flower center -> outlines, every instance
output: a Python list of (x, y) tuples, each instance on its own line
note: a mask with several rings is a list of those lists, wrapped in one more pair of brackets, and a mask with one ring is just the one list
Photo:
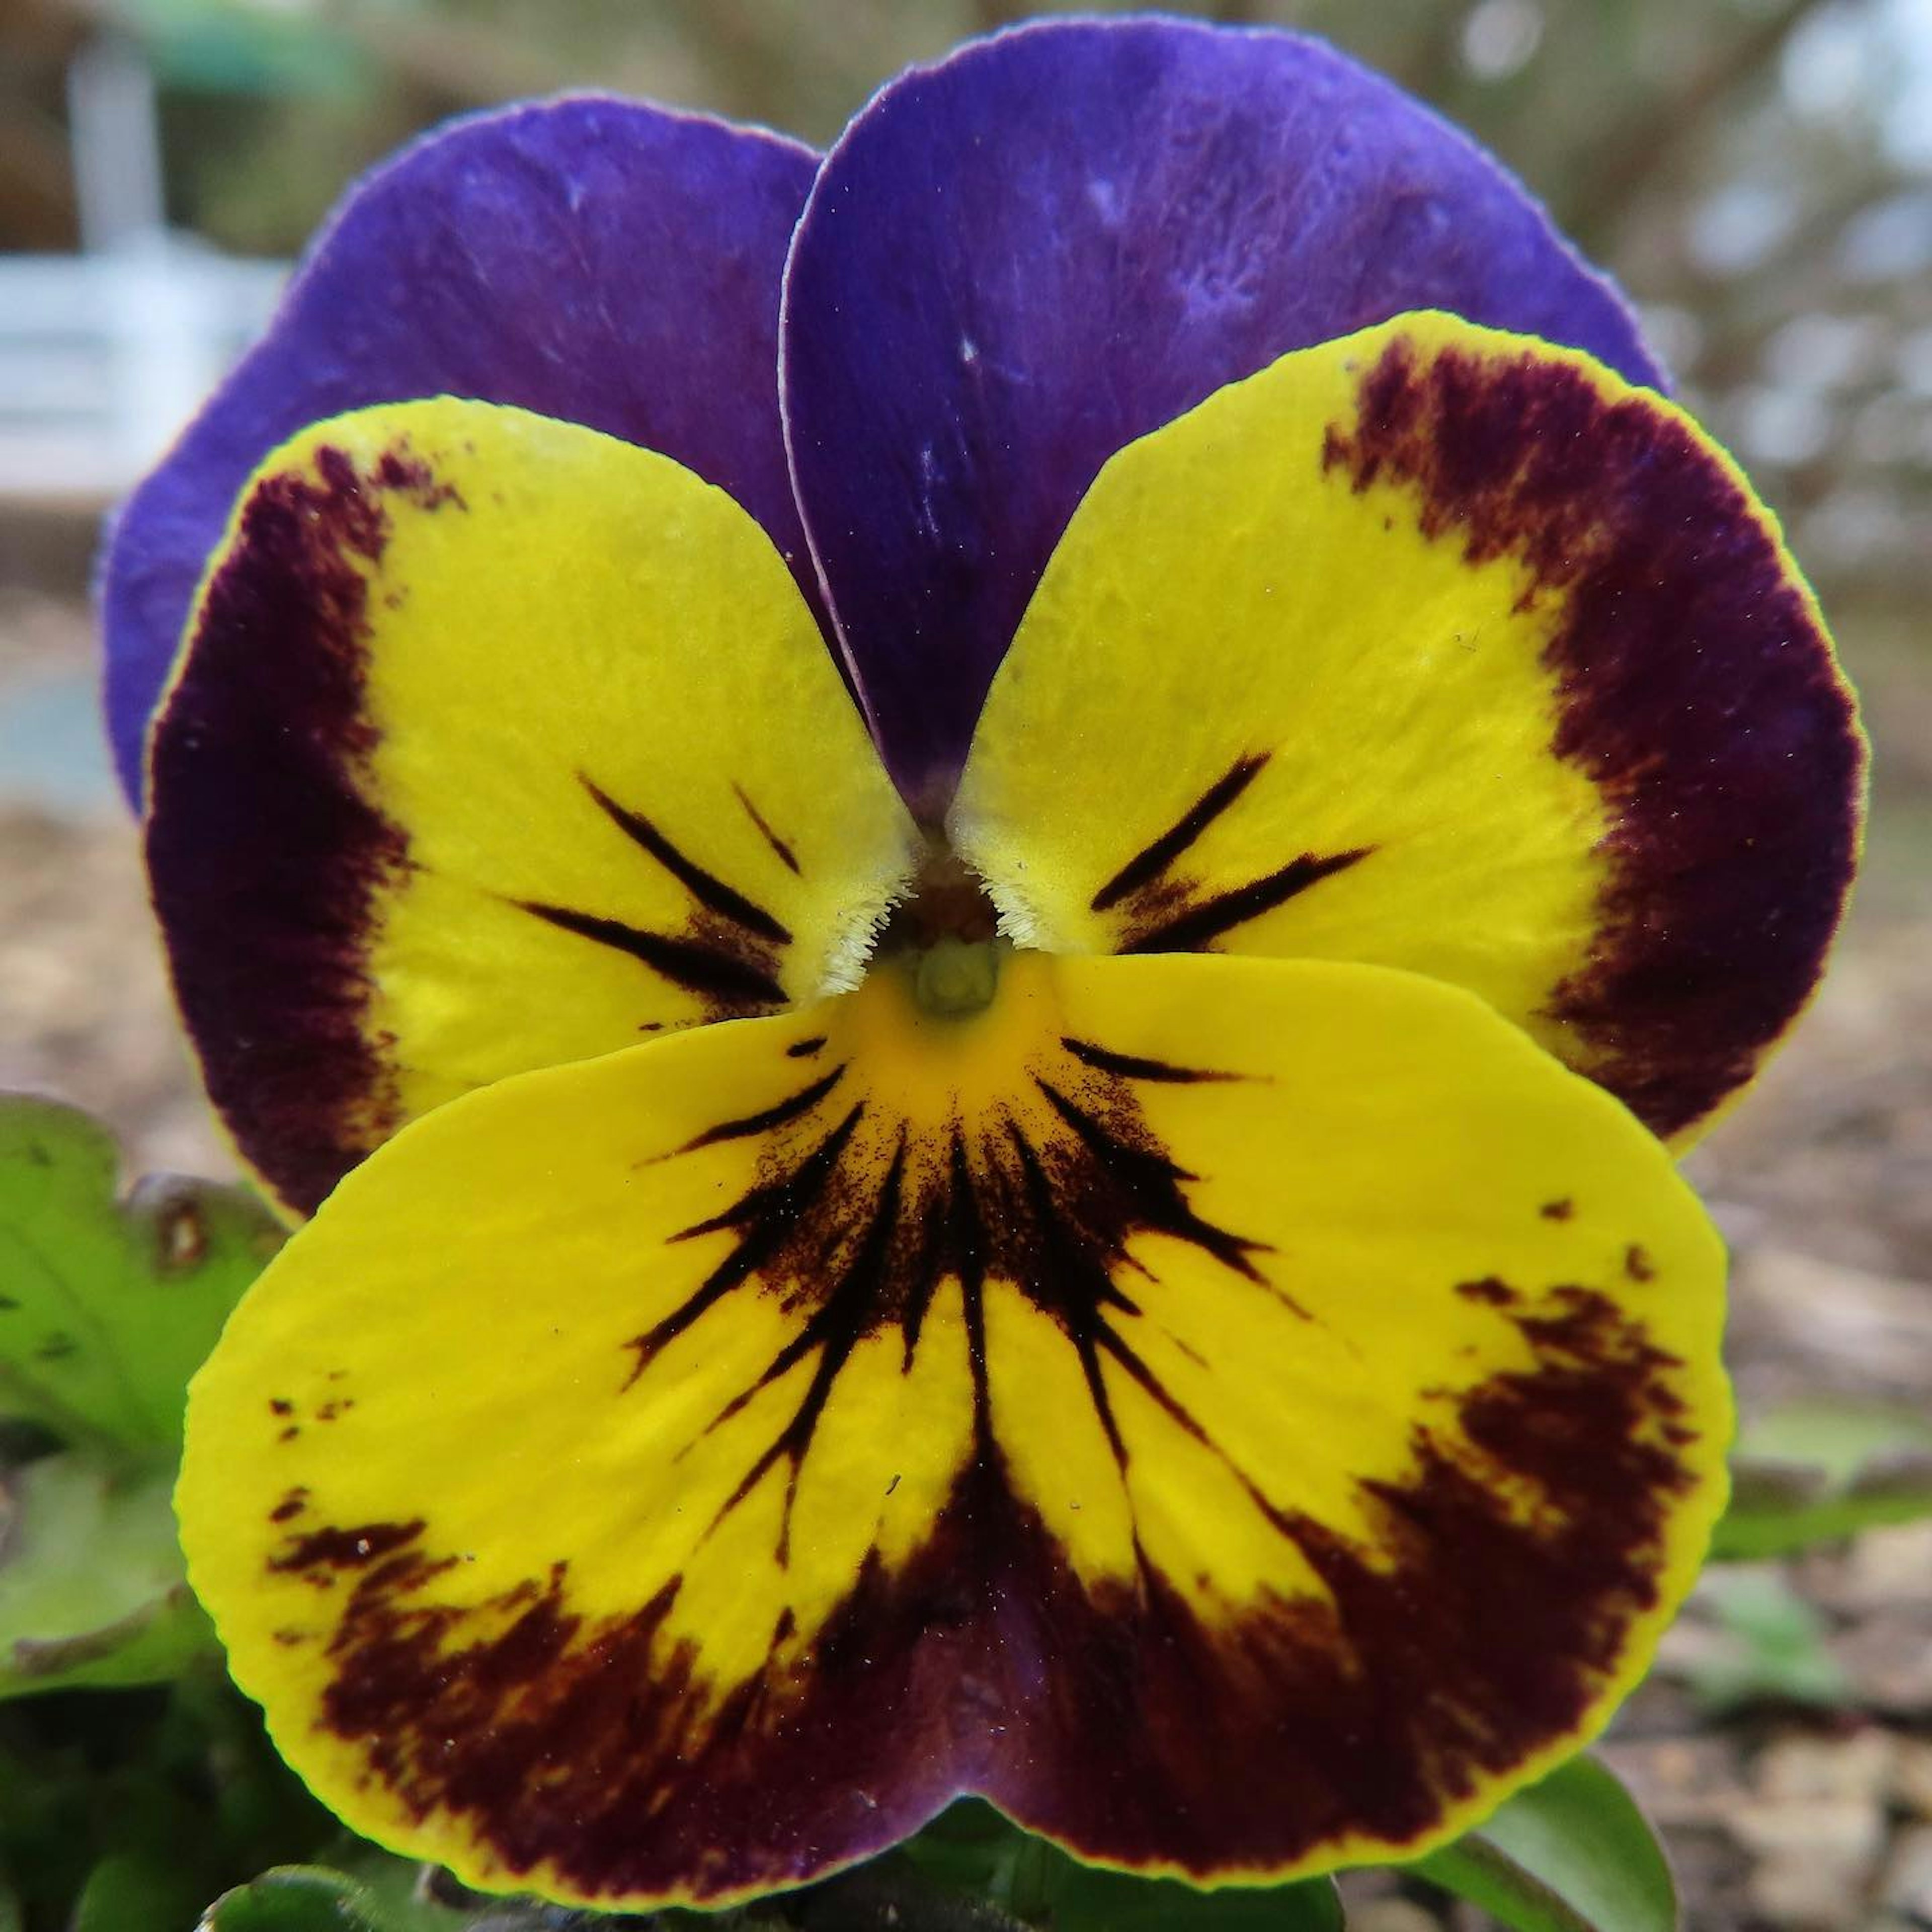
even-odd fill
[(910, 972), (915, 998), (922, 1011), (938, 1017), (964, 1018), (981, 1012), (991, 1004), (997, 990), (1001, 961), (1011, 947), (998, 935), (996, 911), (976, 873), (942, 842), (934, 840), (908, 896), (898, 904), (880, 936), (874, 953), (878, 962)]

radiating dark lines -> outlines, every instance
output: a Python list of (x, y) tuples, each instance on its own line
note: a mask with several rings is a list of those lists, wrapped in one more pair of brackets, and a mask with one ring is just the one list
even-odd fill
[(710, 1145), (770, 1132), (802, 1117), (830, 1094), (846, 1070), (842, 1062), (817, 1081), (770, 1106), (754, 1114), (716, 1125), (688, 1142), (680, 1152), (689, 1152)]
[[(1197, 1178), (1175, 1165), (1162, 1148), (1144, 1133), (1122, 1132), (1096, 1112), (1084, 1108), (1046, 1080), (1036, 1077), (1035, 1084), (1090, 1159), (1096, 1173), (1105, 1177), (1106, 1192), (1115, 1198), (1118, 1220), (1105, 1242), (1112, 1258), (1124, 1254), (1129, 1235), (1146, 1231), (1184, 1240), (1252, 1282), (1262, 1279), (1248, 1256), (1264, 1250), (1264, 1245), (1230, 1234), (1196, 1216), (1182, 1191), (1182, 1183)], [(1090, 1240), (1100, 1231), (1089, 1224)]]
[(950, 1136), (942, 1204), (938, 1213), (926, 1217), (922, 1246), (912, 1271), (910, 1288), (899, 1317), (904, 1338), (902, 1372), (910, 1372), (925, 1319), (942, 1280), (949, 1270), (958, 1278), (967, 1305), (969, 1346), (982, 1348), (974, 1368), (976, 1400), (984, 1402), (983, 1345), (973, 1342), (974, 1316), (983, 1289), (987, 1240), (977, 1191), (974, 1186), (964, 1136), (956, 1123)]
[(638, 959), (662, 977), (699, 998), (740, 1010), (766, 1010), (787, 1004), (785, 990), (770, 970), (752, 961), (702, 941), (654, 933), (622, 921), (535, 901), (516, 901), (521, 909), (557, 927)]
[(791, 934), (766, 910), (689, 860), (646, 818), (618, 804), (587, 777), (580, 773), (580, 780), (594, 800), (615, 824), (682, 885), (698, 904), (746, 932), (777, 946), (790, 943)]
[(1270, 754), (1266, 752), (1239, 758), (1176, 823), (1139, 852), (1096, 892), (1090, 902), (1091, 910), (1103, 912), (1154, 880), (1169, 868), (1175, 858), (1193, 844), (1212, 823), (1230, 808), (1267, 764)]
[(1216, 894), (1126, 936), (1118, 950), (1127, 953), (1199, 951), (1215, 938), (1281, 905), (1318, 881), (1352, 867), (1374, 849), (1366, 847), (1328, 856), (1304, 854), (1280, 868), (1242, 886)]
[(742, 788), (734, 784), (733, 790), (746, 814), (781, 862), (795, 874), (800, 873), (800, 866), (793, 848), (773, 830)]
[[(577, 776), (588, 796), (612, 824), (683, 889), (691, 903), (691, 922), (682, 933), (670, 934), (641, 927), (622, 919), (533, 898), (511, 902), (556, 927), (626, 954), (705, 1004), (707, 1018), (718, 1018), (772, 1012), (790, 1004), (778, 974), (782, 950), (792, 942), (789, 929), (766, 908), (692, 860), (647, 817), (619, 802), (586, 775)], [(759, 829), (795, 872), (799, 869), (789, 850), (754, 811)]]
[(1150, 1058), (1116, 1053), (1097, 1044), (1064, 1035), (1060, 1044), (1087, 1067), (1123, 1078), (1156, 1083), (1184, 1084), (1226, 1082), (1249, 1077), (1238, 1074), (1189, 1067)]
[(764, 1368), (713, 1417), (706, 1434), (740, 1417), (757, 1396), (808, 1361), (812, 1370), (792, 1412), (754, 1456), (718, 1513), (722, 1521), (783, 1464), (788, 1486), (778, 1555), (784, 1562), (799, 1473), (838, 1376), (866, 1339), (897, 1328), (902, 1372), (910, 1373), (920, 1338), (942, 1283), (958, 1282), (980, 1448), (992, 1443), (982, 1312), (987, 1282), (1009, 1283), (1062, 1331), (1073, 1348), (1100, 1425), (1124, 1469), (1130, 1453), (1111, 1403), (1105, 1365), (1111, 1360), (1180, 1426), (1204, 1442), (1206, 1432), (1122, 1333), (1120, 1323), (1141, 1314), (1132, 1283), (1151, 1276), (1130, 1248), (1150, 1234), (1184, 1244), (1306, 1317), (1254, 1264), (1266, 1245), (1214, 1224), (1188, 1198), (1189, 1174), (1150, 1130), (1128, 1084), (1244, 1078), (1126, 1054), (1070, 1037), (1051, 1078), (1036, 1071), (1011, 1105), (920, 1137), (868, 1124), (867, 1102), (853, 1102), (827, 1126), (822, 1113), (850, 1071), (843, 1061), (766, 1107), (707, 1128), (678, 1151), (762, 1140), (755, 1180), (735, 1201), (676, 1238), (730, 1234), (734, 1245), (676, 1310), (630, 1344), (640, 1376), (659, 1352), (736, 1289), (772, 1296), (797, 1315), (797, 1327)]
[(1017, 1126), (1009, 1126), (1009, 1142), (1019, 1172), (1036, 1232), (1036, 1268), (1027, 1286), (1029, 1298), (1057, 1319), (1072, 1344), (1097, 1419), (1118, 1466), (1124, 1469), (1128, 1454), (1100, 1367), (1100, 1338), (1110, 1329), (1110, 1312), (1137, 1312), (1112, 1278), (1119, 1257), (1106, 1251), (1112, 1245), (1084, 1234), (1064, 1220), (1054, 1185), (1037, 1150)]
[(903, 1130), (862, 1236), (836, 1285), (793, 1340), (782, 1348), (760, 1377), (757, 1388), (769, 1388), (808, 1358), (816, 1357), (808, 1385), (788, 1423), (752, 1466), (717, 1514), (719, 1522), (748, 1496), (782, 1457), (789, 1464), (776, 1557), (782, 1568), (788, 1562), (790, 1528), (799, 1474), (814, 1434), (836, 1381), (860, 1342), (877, 1328), (898, 1232), (907, 1147)]
[(1274, 910), (1317, 883), (1359, 862), (1374, 849), (1366, 846), (1334, 855), (1304, 853), (1263, 877), (1203, 898), (1202, 882), (1172, 877), (1174, 862), (1241, 799), (1271, 756), (1263, 752), (1241, 757), (1172, 826), (1135, 855), (1096, 892), (1089, 904), (1095, 913), (1125, 906), (1118, 950), (1128, 954), (1201, 950), (1238, 926)]
[(806, 1157), (785, 1174), (755, 1186), (721, 1214), (686, 1228), (672, 1238), (679, 1241), (728, 1231), (739, 1236), (738, 1242), (679, 1308), (626, 1345), (637, 1358), (629, 1380), (634, 1383), (653, 1359), (730, 1292), (771, 1265), (835, 1180), (842, 1156), (864, 1114), (863, 1103), (856, 1104)]

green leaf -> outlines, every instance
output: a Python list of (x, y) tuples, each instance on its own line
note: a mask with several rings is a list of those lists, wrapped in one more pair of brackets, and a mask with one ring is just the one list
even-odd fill
[(1409, 1868), (1417, 1874), (1476, 1905), (1516, 1932), (1675, 1932), (1678, 1917), (1675, 1886), (1667, 1862), (1649, 1825), (1619, 1780), (1597, 1760), (1576, 1757), (1505, 1803), (1484, 1826)]
[(0, 1095), (0, 1415), (42, 1424), (70, 1441), (104, 1440), (159, 1466), (178, 1456), (186, 1382), (213, 1345), (229, 1311), (283, 1238), (279, 1225), (259, 1200), (239, 1190), (166, 1176), (141, 1182), (124, 1203), (116, 1198), (118, 1156), (112, 1139), (86, 1114), (32, 1096)]
[(428, 1894), (422, 1881), (424, 1868), (362, 1842), (350, 1840), (329, 1855), (332, 1864), (281, 1868), (227, 1893), (207, 1910), (199, 1932), (559, 1932), (567, 1924), (572, 1932), (595, 1932), (596, 1928), (688, 1923), (701, 1926), (736, 1923), (736, 1915), (652, 1914), (647, 1921), (566, 1910), (532, 1900), (464, 1894), (465, 1903), (448, 1904)]
[(1916, 1412), (1859, 1404), (1814, 1400), (1788, 1406), (1746, 1425), (1732, 1462), (1732, 1498), (1713, 1537), (1713, 1558), (1754, 1559), (1788, 1554), (1819, 1542), (1840, 1539), (1869, 1528), (1932, 1516), (1932, 1420)]
[(185, 1582), (170, 1500), (170, 1477), (149, 1472), (118, 1480), (91, 1456), (74, 1451), (31, 1463), (0, 1478), (0, 1699), (39, 1690), (166, 1682), (210, 1651), (213, 1634)]
[(1271, 1888), (1222, 1888), (1206, 1892), (1172, 1880), (1151, 1880), (1081, 1864), (1048, 1846), (1040, 1898), (1045, 1910), (1040, 1920), (1058, 1932), (1340, 1932), (1344, 1920), (1335, 1886), (1326, 1878)]
[[(544, 1932), (562, 1917), (555, 1909), (523, 1900), (482, 1900), (474, 1904), (447, 1905), (425, 1895), (421, 1881), (424, 1867), (357, 1840), (347, 1840), (328, 1855), (331, 1864), (278, 1868), (229, 1893), (210, 1908), (202, 1922), (206, 1932)], [(570, 1922), (585, 1931), (604, 1922), (594, 1916), (572, 1914)]]
[(934, 1882), (951, 1891), (1005, 1905), (1011, 1901), (1019, 1860), (1037, 1843), (989, 1804), (976, 1798), (957, 1801), (899, 1849), (899, 1852)]
[[(542, 1922), (562, 1916), (554, 1910), (525, 1900), (491, 1898), (466, 1892), (442, 1874), (436, 1874), (460, 1903), (446, 1902), (429, 1895), (424, 1880), (433, 1874), (420, 1862), (393, 1854), (361, 1840), (346, 1838), (325, 1855), (331, 1866), (355, 1881), (360, 1909), (367, 1915), (374, 1932), (537, 1932)], [(585, 1932), (603, 1921), (596, 1914), (572, 1914), (572, 1924)]]
[(1052, 1927), (1054, 1932), (1341, 1932), (1343, 1916), (1332, 1881), (1322, 1879), (1273, 1887), (1200, 1890), (1172, 1880), (1150, 1879), (1081, 1863), (1046, 1840), (1028, 1834), (983, 1801), (964, 1799), (901, 1847), (901, 1852), (934, 1882), (965, 1896), (984, 1900), (1028, 1923)]
[(209, 1907), (201, 1922), (200, 1932), (388, 1932), (374, 1916), (367, 1888), (342, 1874), (318, 1868), (286, 1868), (270, 1872), (229, 1892)]

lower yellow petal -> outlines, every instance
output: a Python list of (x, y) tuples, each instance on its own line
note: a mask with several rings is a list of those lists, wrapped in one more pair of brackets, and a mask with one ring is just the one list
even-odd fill
[(193, 1391), (181, 1502), (192, 1575), (291, 1762), (356, 1828), (492, 1884), (598, 1903), (722, 1900), (804, 1880), (889, 1844), (968, 1790), (1093, 1859), (1199, 1878), (1257, 1880), (1426, 1848), (1591, 1735), (1635, 1676), (1694, 1573), (1720, 1497), (1730, 1408), (1718, 1360), (1722, 1252), (1660, 1147), (1619, 1108), (1468, 994), (1381, 968), (1182, 957), (1071, 962), (1010, 954), (982, 1012), (936, 1016), (890, 961), (852, 995), (506, 1082), (427, 1117), (355, 1172), (250, 1293)]

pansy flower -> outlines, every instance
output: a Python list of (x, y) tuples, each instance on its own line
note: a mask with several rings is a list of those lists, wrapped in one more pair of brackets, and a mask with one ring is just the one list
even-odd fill
[(146, 812), (154, 895), (207, 1085), (243, 1157), (304, 1226), (244, 1301), (194, 1390), (180, 1502), (194, 1580), (290, 1761), (357, 1828), (494, 1886), (586, 1901), (722, 1900), (803, 1880), (889, 1845), (968, 1792), (1092, 1860), (1208, 1882), (1259, 1881), (1427, 1848), (1594, 1733), (1690, 1584), (1724, 1488), (1720, 1246), (1670, 1157), (1750, 1078), (1810, 992), (1854, 860), (1862, 744), (1810, 597), (1736, 470), (1670, 402), (1622, 304), (1491, 161), (1390, 88), (1305, 40), (1144, 20), (1021, 28), (889, 86), (823, 159), (776, 137), (602, 98), (521, 106), (435, 134), (361, 185), (315, 249), (272, 331), (122, 516), (104, 574), (113, 731)]

